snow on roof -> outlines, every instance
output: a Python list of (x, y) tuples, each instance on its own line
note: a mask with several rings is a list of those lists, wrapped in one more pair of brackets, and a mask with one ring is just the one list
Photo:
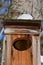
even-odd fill
[(17, 19), (28, 19), (26, 20), (31, 19), (32, 21), (33, 17), (29, 14), (24, 14), (20, 15)]

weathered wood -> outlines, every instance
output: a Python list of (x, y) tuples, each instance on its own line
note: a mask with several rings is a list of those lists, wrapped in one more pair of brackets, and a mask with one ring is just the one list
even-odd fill
[(41, 65), (41, 59), (40, 54), (41, 56), (40, 51), (40, 36), (37, 36), (37, 40), (36, 38), (37, 42), (36, 45), (37, 50), (36, 48), (37, 54), (37, 65)]
[(10, 19), (12, 20), (7, 19), (9, 20), (5, 20), (4, 23), (4, 27), (7, 28), (5, 27), (10, 28), (10, 27), (13, 28), (27, 28), (30, 29), (28, 28), (33, 29), (40, 29), (40, 27), (41, 23), (40, 25), (41, 21), (39, 20), (16, 20)]
[(36, 40), (34, 36), (32, 36), (32, 51), (33, 55), (32, 53), (33, 57), (33, 65), (37, 65), (36, 58)]
[(6, 46), (5, 45), (6, 35), (3, 40), (3, 45), (2, 56), (2, 60), (1, 65), (6, 65)]
[[(7, 34), (32, 34), (37, 35), (35, 34), (39, 35), (40, 31), (41, 30), (35, 30), (22, 28), (23, 29), (19, 28), (14, 29), (16, 28), (5, 28), (4, 33)], [(35, 32), (34, 33), (34, 31), (35, 31)]]
[[(32, 65), (31, 60), (31, 48), (24, 51), (20, 51), (16, 49), (12, 46), (12, 54), (14, 55), (11, 56), (12, 58), (11, 57), (12, 61), (12, 65), (27, 65), (25, 64), (29, 65)], [(11, 35), (11, 41), (9, 43), (12, 41), (11, 45), (12, 43), (13, 45), (14, 40), (18, 38), (28, 37), (26, 36), (28, 35)], [(7, 53), (8, 53), (8, 52), (7, 51)], [(8, 57), (8, 56), (7, 55), (7, 57)]]
[[(26, 33), (26, 34), (22, 34), (22, 32), (24, 32), (24, 29), (26, 29), (25, 32), (27, 32), (26, 30), (28, 29), (32, 29), (33, 30), (34, 29), (36, 31), (40, 32), (40, 23), (39, 22), (34, 23), (33, 21), (30, 22), (30, 20), (29, 21), (27, 20), (27, 22), (25, 20), (23, 21), (23, 20), (5, 20), (4, 24), (5, 30), (8, 28), (9, 28), (10, 32), (7, 30), (8, 31), (8, 35), (7, 32), (5, 33), (5, 38), (7, 36), (7, 56), (6, 56), (6, 65), (40, 65), (40, 60), (39, 59), (40, 59), (40, 49), (39, 48), (40, 48), (40, 45), (39, 44), (40, 44), (40, 37), (39, 37), (40, 33), (37, 34), (37, 33), (33, 34), (33, 32), (28, 31), (29, 34)], [(30, 41), (31, 41), (32, 45), (30, 48), (27, 49), (27, 50), (21, 51), (16, 49), (15, 47), (13, 47), (13, 43), (16, 44), (13, 42), (19, 38), (20, 39), (20, 38), (23, 38), (24, 39), (24, 38), (27, 38), (29, 40), (30, 39)], [(19, 28), (17, 31), (16, 28)], [(18, 34), (19, 33), (21, 32), (21, 34)], [(21, 31), (22, 28), (23, 30)], [(36, 21), (38, 21), (36, 20)], [(13, 34), (13, 33), (15, 33)], [(39, 57), (38, 56), (39, 55)], [(31, 23), (32, 22), (32, 23)], [(24, 28), (24, 29), (23, 29)], [(20, 30), (19, 29), (20, 29)], [(15, 31), (16, 30), (16, 31)], [(16, 33), (17, 33), (17, 34)]]
[(32, 36), (32, 47), (33, 59), (33, 65), (41, 65), (40, 58), (40, 36), (35, 35), (37, 36)]
[(6, 61), (6, 65), (11, 65), (11, 36), (9, 35), (7, 35), (7, 52)]

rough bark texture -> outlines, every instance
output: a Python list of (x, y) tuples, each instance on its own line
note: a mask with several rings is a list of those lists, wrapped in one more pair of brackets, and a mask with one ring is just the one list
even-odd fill
[(41, 0), (41, 9), (42, 21), (43, 19), (43, 0)]
[[(38, 19), (39, 20), (41, 19), (42, 20), (42, 16), (43, 16), (43, 2), (41, 0), (14, 0), (12, 1), (12, 8), (15, 11), (19, 12), (20, 14), (18, 14), (18, 16), (24, 13), (26, 14), (29, 14), (32, 15), (35, 21), (35, 19)], [(15, 16), (12, 16), (15, 17)], [(17, 15), (16, 16), (17, 16)], [(17, 17), (16, 18), (17, 18)]]

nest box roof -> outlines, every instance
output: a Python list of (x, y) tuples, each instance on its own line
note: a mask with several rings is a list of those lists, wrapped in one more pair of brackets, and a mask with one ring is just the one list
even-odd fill
[(8, 19), (4, 20), (4, 27), (19, 27), (19, 26), (28, 28), (35, 29), (40, 29), (41, 24), (41, 20), (24, 20), (12, 19)]

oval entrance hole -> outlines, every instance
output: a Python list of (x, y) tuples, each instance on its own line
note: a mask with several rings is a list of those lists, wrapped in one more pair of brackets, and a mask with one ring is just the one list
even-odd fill
[(23, 39), (25, 40), (21, 39), (17, 39), (19, 40), (14, 41), (13, 46), (14, 48), (20, 51), (26, 50), (27, 49), (31, 47), (31, 45), (30, 40)]

